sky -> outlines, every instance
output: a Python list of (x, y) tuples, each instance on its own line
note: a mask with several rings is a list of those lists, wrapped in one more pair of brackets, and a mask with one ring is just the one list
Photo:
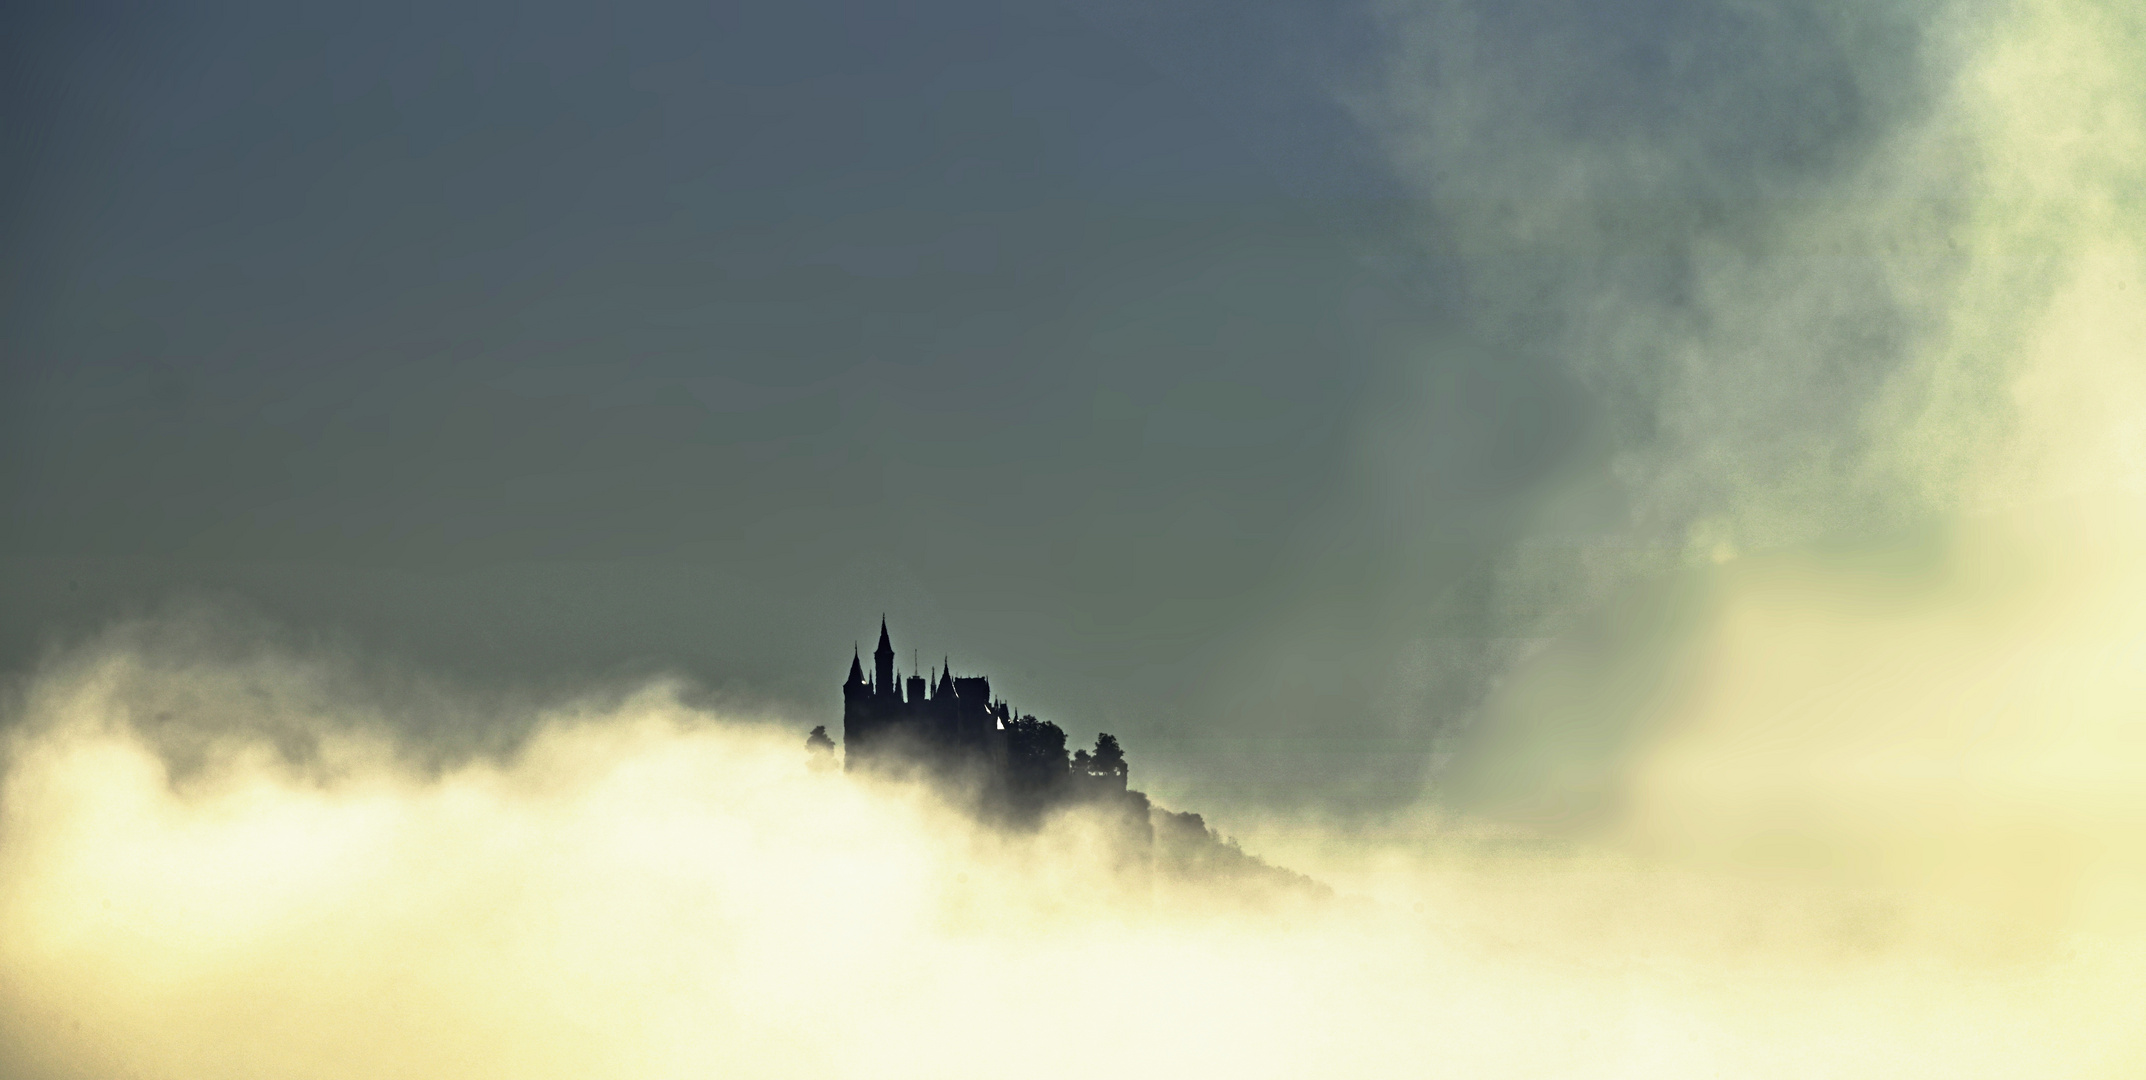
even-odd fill
[[(2146, 1063), (2131, 1004), (2146, 992), (2146, 572), (2146, 16), (2102, 0), (1149, 2), (1076, 4), (34, 5), (9, 9), (0, 55), (0, 1072), (28, 1076), (767, 1076), (1130, 1075), (2137, 1076)], [(872, 646), (882, 615), (905, 662), (986, 676), (1018, 709), (1125, 746), (1135, 787), (1335, 891), (1317, 908), (1133, 868), (1079, 812), (1013, 836), (979, 828), (922, 791), (809, 768), (803, 732), (838, 722), (844, 645)]]
[[(1419, 799), (1501, 669), (1551, 622), (1601, 602), (1580, 550), (1670, 544), (1727, 496), (1696, 489), (1653, 511), (1655, 477), (1618, 475), (1618, 460), (1700, 451), (1667, 445), (1664, 358), (1607, 342), (1575, 312), (1604, 298), (1689, 322), (1698, 246), (1742, 242), (1796, 201), (1841, 198), (1825, 184), (1925, 104), (1917, 9), (1820, 5), (1728, 13), (1711, 5), (801, 4), (68, 6), (25, 9), (11, 35), (0, 486), (0, 662), (16, 672), (119, 619), (204, 604), (452, 681), (524, 686), (677, 672), (737, 706), (832, 720), (847, 647), (888, 619), (907, 663), (948, 662), (1071, 732), (1116, 731), (1150, 780), (1192, 797), (1375, 814)], [(1755, 413), (1793, 396), (1804, 433), (1830, 440), (1891, 362), (1879, 346), (1746, 397)], [(1463, 20), (1484, 45), (1466, 58), (1426, 55), (1439, 21)], [(1882, 301), (1851, 314), (1872, 340), (1902, 331)], [(1762, 472), (1796, 466), (1787, 447), (1736, 448)], [(1522, 236), (1497, 223), (1517, 211), (1569, 235)]]
[[(679, 671), (737, 700), (830, 720), (848, 648), (887, 615), (902, 646), (995, 678), (1007, 696), (1076, 730), (1115, 726), (1187, 767), (1233, 738), (1271, 770), (1301, 733), (1258, 644), (1289, 627), (1304, 594), (1346, 589), (1318, 578), (1340, 550), (1397, 542), (1348, 495), (1366, 404), (1400, 361), (1390, 328), (1434, 316), (1374, 255), (1399, 189), (1324, 83), (1363, 27), (1361, 13), (1052, 6), (723, 5), (719, 6), (258, 5), (52, 10), (25, 16), (12, 92), (6, 353), (4, 655), (12, 670), (118, 616), (208, 599), (467, 681)], [(1454, 517), (1476, 519), (1530, 469), (1501, 462), (1508, 444), (1535, 459), (1549, 376), (1484, 368), (1481, 391), (1510, 415), (1466, 436)], [(1384, 660), (1325, 644), (1316, 662), (1334, 686), (1377, 679)], [(1389, 735), (1328, 718), (1325, 733), (1369, 746)]]

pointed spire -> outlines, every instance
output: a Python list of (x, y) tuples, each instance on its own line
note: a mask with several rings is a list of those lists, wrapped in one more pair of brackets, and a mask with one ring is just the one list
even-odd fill
[(864, 682), (864, 676), (861, 664), (861, 655), (853, 642), (853, 659), (846, 685), (856, 685)]
[(894, 667), (895, 657), (883, 613), (879, 642), (875, 652), (874, 680), (875, 692), (879, 695), (884, 696), (898, 693)]

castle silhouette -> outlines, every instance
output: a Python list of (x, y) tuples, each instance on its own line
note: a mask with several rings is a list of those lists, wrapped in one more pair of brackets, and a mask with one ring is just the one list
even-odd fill
[[(1020, 828), (1036, 828), (1052, 811), (1079, 808), (1115, 830), (1122, 868), (1136, 864), (1157, 875), (1230, 881), (1248, 902), (1275, 896), (1325, 897), (1331, 890), (1306, 877), (1265, 863), (1207, 826), (1198, 813), (1174, 812), (1153, 805), (1146, 793), (1127, 788), (1129, 768), (1116, 738), (1100, 732), (1093, 749), (1067, 753), (1065, 732), (1056, 725), (1016, 711), (1006, 702), (993, 697), (987, 677), (957, 677), (943, 664), (929, 680), (919, 673), (897, 680), (894, 648), (883, 616), (870, 679), (855, 652), (844, 684), (843, 769), (933, 782), (983, 819)], [(831, 767), (834, 744), (822, 725), (812, 730), (806, 745), (822, 767)]]
[(1067, 755), (1064, 732), (1057, 725), (1014, 711), (1008, 703), (993, 697), (987, 677), (956, 677), (943, 664), (930, 680), (917, 673), (898, 680), (891, 638), (883, 617), (871, 678), (867, 678), (859, 655), (855, 653), (844, 685), (844, 769), (926, 775), (972, 785), (990, 808), (1026, 816), (1067, 799), (1125, 795), (1129, 770), (1115, 737), (1099, 734), (1095, 749)]

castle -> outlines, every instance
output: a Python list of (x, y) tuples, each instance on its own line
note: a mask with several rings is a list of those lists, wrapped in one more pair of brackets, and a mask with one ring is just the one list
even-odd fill
[(1063, 731), (1054, 724), (1016, 713), (1005, 701), (993, 699), (987, 677), (955, 677), (943, 666), (931, 681), (918, 674), (897, 680), (893, 645), (883, 617), (870, 680), (857, 654), (844, 684), (844, 763), (846, 770), (925, 771), (943, 778), (958, 777), (979, 784), (986, 799), (1005, 809), (1033, 811), (1067, 798), (1125, 791), (1128, 769), (1115, 737), (1100, 734), (1094, 751), (1076, 751), (1069, 762)]
[[(918, 673), (898, 681), (891, 639), (883, 617), (871, 679), (855, 653), (844, 685), (844, 769), (933, 780), (979, 817), (1003, 825), (1035, 828), (1054, 811), (1078, 807), (1096, 813), (1116, 830), (1121, 867), (1140, 866), (1159, 874), (1229, 880), (1238, 886), (1236, 895), (1251, 898), (1279, 895), (1324, 896), (1331, 891), (1303, 876), (1267, 864), (1211, 830), (1199, 814), (1174, 812), (1152, 805), (1146, 793), (1127, 788), (1129, 768), (1116, 738), (1100, 733), (1093, 749), (1066, 754), (1066, 735), (1057, 725), (1015, 712), (1006, 702), (993, 698), (986, 677), (955, 677), (943, 665), (929, 681)], [(832, 741), (821, 726), (806, 741), (816, 760), (831, 768)]]
[(860, 657), (854, 656), (845, 685), (843, 726), (847, 768), (854, 769), (894, 757), (914, 758), (919, 756), (996, 766), (1003, 765), (1006, 755), (1005, 729), (1013, 714), (1007, 704), (992, 699), (987, 677), (952, 678), (949, 669), (941, 668), (934, 683), (917, 674), (898, 681), (894, 670), (895, 653), (883, 618), (871, 681), (866, 679)]

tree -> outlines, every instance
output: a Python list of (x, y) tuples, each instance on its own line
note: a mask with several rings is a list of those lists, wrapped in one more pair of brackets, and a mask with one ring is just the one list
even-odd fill
[(1119, 744), (1114, 736), (1106, 733), (1098, 735), (1094, 751), (1090, 754), (1083, 752), (1076, 755), (1076, 763), (1082, 766), (1089, 775), (1100, 777), (1114, 776), (1122, 779), (1128, 776), (1129, 768)]
[(1007, 722), (1004, 727), (1010, 769), (1027, 782), (1048, 782), (1053, 776), (1060, 777), (1066, 772), (1065, 733), (1056, 725), (1025, 715)]
[(815, 768), (825, 767), (832, 764), (835, 744), (823, 724), (814, 727), (809, 734), (806, 743), (810, 758)]

